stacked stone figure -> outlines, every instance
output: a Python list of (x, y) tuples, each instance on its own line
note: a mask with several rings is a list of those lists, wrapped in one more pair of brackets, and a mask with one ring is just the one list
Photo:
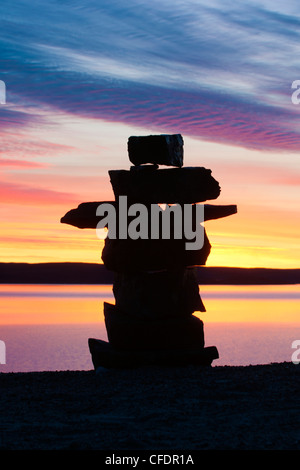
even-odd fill
[[(170, 223), (168, 237), (163, 236), (161, 226), (158, 233), (151, 216), (152, 205), (180, 206), (183, 215), (185, 207), (190, 206), (189, 212), (191, 227), (195, 229), (198, 222), (196, 205), (218, 197), (220, 193), (219, 183), (211, 176), (211, 171), (202, 167), (183, 167), (183, 140), (181, 135), (176, 135), (157, 135), (141, 137), (130, 137), (128, 141), (128, 154), (132, 165), (129, 170), (110, 170), (109, 174), (115, 198), (111, 203), (117, 212), (120, 208), (120, 197), (126, 197), (126, 203), (128, 207), (143, 205), (149, 217), (147, 221), (147, 234), (133, 237), (120, 235), (120, 226), (115, 227), (111, 232), (109, 225), (102, 256), (103, 264), (114, 273), (113, 291), (116, 304), (104, 303), (104, 315), (108, 341), (89, 338), (89, 346), (94, 366), (115, 367), (133, 367), (141, 365), (156, 364), (172, 365), (193, 364), (208, 365), (219, 356), (216, 346), (205, 347), (204, 332), (204, 324), (194, 312), (205, 312), (205, 307), (200, 296), (196, 266), (205, 266), (211, 247), (204, 227), (201, 248), (187, 249), (188, 240), (183, 225), (183, 218), (179, 238), (174, 218), (169, 218)], [(81, 204), (66, 214), (60, 221), (82, 228), (96, 228), (101, 218), (95, 214), (100, 202)], [(217, 206), (204, 204), (204, 221), (227, 216), (236, 213), (236, 206)], [(128, 215), (126, 220), (129, 226), (134, 217)], [(151, 234), (156, 231), (157, 236), (153, 238)], [(160, 168), (160, 165), (174, 168)]]

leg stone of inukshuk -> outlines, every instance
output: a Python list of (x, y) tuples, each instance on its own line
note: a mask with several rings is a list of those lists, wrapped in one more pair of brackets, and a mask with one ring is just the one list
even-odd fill
[(115, 278), (113, 287), (113, 291), (117, 308), (129, 316), (146, 320), (156, 319), (181, 318), (186, 317), (197, 311), (206, 311), (200, 297), (197, 276), (194, 268), (185, 268), (173, 271), (151, 272), (127, 273), (115, 273)]
[(159, 349), (180, 349), (188, 347), (204, 347), (203, 323), (200, 319), (192, 315), (194, 311), (206, 311), (200, 297), (197, 278), (194, 269), (187, 268), (175, 271), (128, 273), (116, 273), (113, 290), (117, 305), (105, 304), (105, 321), (109, 340), (112, 345), (118, 349), (144, 350)]

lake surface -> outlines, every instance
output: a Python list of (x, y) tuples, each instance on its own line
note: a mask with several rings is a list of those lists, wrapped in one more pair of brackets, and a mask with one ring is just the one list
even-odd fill
[[(5, 364), (0, 364), (0, 372), (17, 372), (61, 370), (89, 370), (93, 368), (87, 342), (89, 337), (107, 340), (103, 314), (103, 301), (114, 303), (111, 285), (0, 285), (0, 335), (1, 345), (5, 344)], [(291, 361), (293, 352), (292, 343), (296, 340), (300, 340), (300, 321), (299, 308), (300, 292), (299, 285), (283, 286), (201, 286), (200, 292), (207, 311), (197, 314), (204, 321), (205, 340), (206, 346), (216, 345), (221, 357), (213, 362), (213, 366), (224, 365), (234, 365), (267, 364), (273, 362)]]

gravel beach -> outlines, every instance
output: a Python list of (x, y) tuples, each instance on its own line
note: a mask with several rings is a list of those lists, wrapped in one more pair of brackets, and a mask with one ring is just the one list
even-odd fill
[(161, 449), (174, 452), (181, 450), (300, 450), (300, 365), (289, 363), (276, 364), (241, 367), (208, 367), (194, 366), (169, 368), (151, 367), (128, 370), (70, 371), (54, 372), (0, 373), (1, 402), (0, 407), (1, 423), (0, 450), (106, 450), (113, 451)]

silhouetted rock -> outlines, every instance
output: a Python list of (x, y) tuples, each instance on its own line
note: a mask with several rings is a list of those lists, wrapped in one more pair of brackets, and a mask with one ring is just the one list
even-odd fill
[(157, 271), (169, 269), (168, 270), (191, 266), (201, 266), (205, 265), (211, 249), (211, 245), (208, 239), (204, 230), (204, 244), (202, 248), (198, 250), (186, 250), (185, 245), (186, 239), (172, 240), (167, 240), (139, 239), (135, 240), (129, 239), (122, 240), (106, 238), (102, 254), (102, 259), (107, 269), (117, 272)]
[(131, 171), (140, 172), (138, 171), (147, 172), (151, 172), (156, 170), (160, 167), (156, 164), (146, 164), (144, 165), (140, 165), (132, 166), (130, 167), (130, 171)]
[[(102, 217), (96, 215), (96, 212), (99, 205), (108, 203), (113, 205), (118, 212), (118, 201), (97, 201), (95, 202), (90, 202), (82, 203), (76, 208), (70, 210), (61, 218), (60, 222), (74, 226), (82, 229), (87, 228), (95, 229)], [(204, 221), (226, 217), (237, 213), (237, 205), (218, 205), (204, 204)], [(195, 205), (193, 205), (192, 217), (195, 218)], [(128, 223), (134, 218), (132, 217), (128, 217)]]
[(219, 184), (211, 175), (211, 170), (200, 167), (186, 167), (184, 168), (178, 168), (160, 169), (153, 171), (146, 171), (110, 170), (109, 173), (112, 186), (116, 200), (121, 196), (127, 196), (129, 203), (135, 202), (142, 203), (163, 203), (174, 204), (179, 203), (191, 204), (217, 198), (220, 194), (220, 188)]
[(213, 360), (219, 358), (218, 350), (215, 346), (205, 347), (190, 347), (183, 349), (175, 347), (174, 349), (165, 350), (131, 351), (117, 350), (108, 342), (93, 338), (89, 338), (88, 342), (93, 364), (96, 371), (98, 367), (128, 369), (149, 366), (163, 366), (174, 367), (190, 365), (210, 366)]
[(96, 202), (88, 202), (79, 204), (78, 207), (70, 210), (61, 218), (60, 222), (66, 224), (71, 225), (77, 227), (81, 229), (87, 228), (91, 228), (96, 229), (98, 222), (103, 218), (95, 214), (99, 205), (108, 203), (113, 205), (115, 208), (118, 204), (114, 201), (98, 201)]
[(108, 339), (113, 348), (117, 350), (138, 351), (156, 350), (179, 349), (190, 348), (195, 347), (200, 348), (204, 348), (204, 340), (203, 323), (200, 319), (193, 315), (181, 318), (169, 318), (165, 320), (151, 319), (146, 320), (142, 319), (138, 316), (134, 317), (123, 312), (114, 305), (104, 302), (104, 316)]
[(154, 319), (161, 319), (181, 317), (190, 315), (196, 311), (204, 312), (205, 308), (200, 296), (196, 269), (177, 269), (172, 271), (150, 272), (116, 273), (113, 285), (113, 291), (116, 302), (116, 307), (122, 311), (126, 312), (128, 316), (138, 317), (145, 320)]
[(204, 221), (222, 218), (232, 215), (237, 213), (237, 206), (235, 205), (215, 205), (205, 204), (204, 207)]
[[(201, 167), (183, 167), (183, 140), (181, 134), (135, 137), (128, 138), (128, 154), (133, 166), (128, 170), (110, 170), (109, 175), (116, 201), (84, 203), (66, 213), (60, 222), (83, 228), (109, 228), (102, 253), (102, 259), (106, 268), (114, 273), (113, 291), (116, 305), (104, 303), (104, 315), (109, 344), (89, 338), (89, 345), (95, 367), (99, 365), (106, 367), (123, 367), (150, 364), (185, 364), (189, 363), (210, 364), (218, 355), (216, 348), (204, 352), (204, 339), (203, 322), (192, 313), (199, 311), (204, 312), (205, 308), (200, 296), (196, 267), (205, 265), (211, 246), (203, 225), (204, 221), (228, 216), (238, 212), (235, 205), (221, 206), (203, 205), (196, 204), (219, 197), (221, 189), (218, 182), (212, 177), (211, 170)], [(178, 168), (159, 169), (158, 165), (174, 166)], [(159, 204), (166, 204), (164, 210)], [(100, 204), (109, 204), (105, 208)]]
[(137, 136), (131, 136), (128, 140), (128, 152), (130, 161), (135, 165), (139, 165), (149, 163), (171, 166), (182, 167), (183, 163), (183, 139), (180, 134), (170, 135), (163, 135)]

